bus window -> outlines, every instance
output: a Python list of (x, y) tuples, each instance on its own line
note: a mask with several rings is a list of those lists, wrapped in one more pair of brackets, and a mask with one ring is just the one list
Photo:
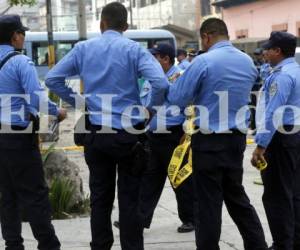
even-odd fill
[(48, 43), (46, 42), (33, 42), (32, 45), (32, 59), (36, 66), (44, 66), (48, 64)]
[(138, 40), (137, 43), (138, 41), (141, 46), (142, 47), (146, 49), (148, 49), (148, 41), (146, 40), (142, 41), (144, 40)]
[(75, 43), (67, 42), (63, 42), (59, 41), (58, 43), (57, 41), (56, 48), (56, 61), (59, 61), (60, 60), (73, 48), (74, 44)]
[(149, 40), (148, 48), (151, 48), (155, 46), (156, 45), (163, 43), (167, 43), (173, 46), (174, 48), (175, 46), (174, 41), (171, 39), (168, 38), (164, 39), (153, 39)]
[(173, 46), (174, 48), (175, 46), (174, 41), (171, 39), (167, 38), (165, 39), (149, 39), (145, 40), (141, 39), (133, 39), (137, 42), (139, 42), (139, 44), (143, 47), (147, 49), (153, 48), (155, 45), (163, 43), (167, 43)]
[(297, 48), (296, 51), (295, 58), (298, 64), (300, 64), (300, 48)]

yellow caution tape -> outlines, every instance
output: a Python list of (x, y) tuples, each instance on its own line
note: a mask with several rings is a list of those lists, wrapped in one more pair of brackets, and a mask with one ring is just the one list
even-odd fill
[[(174, 188), (176, 188), (182, 184), (192, 173), (193, 172), (192, 167), (192, 161), (191, 138), (192, 133), (193, 135), (194, 128), (193, 119), (191, 119), (195, 116), (194, 109), (192, 106), (188, 108), (187, 120), (185, 130), (186, 130), (185, 139), (183, 143), (176, 147), (173, 153), (170, 163), (168, 167), (168, 176), (173, 187)], [(187, 153), (189, 154), (188, 157), (188, 162), (182, 167), (183, 162)]]
[[(173, 153), (170, 163), (168, 167), (168, 176), (173, 187), (176, 188), (191, 174), (188, 170), (182, 170), (183, 168), (187, 169), (188, 168), (187, 163), (181, 170), (180, 168), (183, 162), (184, 158), (186, 154), (190, 148), (190, 137), (186, 137), (185, 141), (180, 145), (176, 147)], [(184, 176), (186, 175), (184, 173), (188, 174), (188, 176)], [(180, 173), (180, 178), (179, 175), (179, 171)]]
[[(83, 151), (84, 147), (80, 146), (68, 146), (64, 147), (55, 147), (54, 150), (58, 150), (71, 151)], [(42, 148), (41, 151), (42, 153), (47, 151), (49, 149), (47, 148)]]
[(247, 139), (247, 145), (255, 144), (254, 143), (254, 139), (248, 138)]
[(268, 165), (267, 162), (263, 162), (259, 161), (257, 163), (257, 169), (261, 171), (265, 170), (266, 169)]
[(193, 150), (189, 149), (189, 154), (188, 163), (183, 166), (178, 172), (178, 173), (173, 184), (173, 187), (176, 188), (186, 180), (192, 173), (193, 172), (192, 167), (192, 151)]

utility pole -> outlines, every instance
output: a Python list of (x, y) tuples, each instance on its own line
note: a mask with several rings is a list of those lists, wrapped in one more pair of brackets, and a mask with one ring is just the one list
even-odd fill
[(133, 13), (132, 4), (132, 0), (129, 0), (129, 4), (130, 18), (130, 29), (133, 29)]
[[(48, 41), (48, 58), (46, 56), (46, 60), (47, 58), (48, 60), (48, 66), (50, 70), (55, 64), (55, 51), (53, 33), (52, 11), (52, 7), (51, 0), (46, 0), (46, 21), (47, 25)], [(56, 122), (55, 120), (48, 120), (49, 124), (48, 125), (48, 130), (51, 130), (51, 133), (46, 133), (46, 139), (48, 134), (49, 137), (48, 141), (49, 140), (52, 141), (58, 140), (56, 139), (59, 138), (59, 126)], [(60, 98), (52, 92), (49, 92), (49, 97), (50, 99), (58, 104), (60, 101), (60, 105), (61, 105)], [(41, 141), (45, 141), (45, 139), (43, 135), (41, 135), (40, 138)]]
[(79, 40), (86, 40), (87, 38), (87, 33), (86, 16), (86, 11), (85, 7), (84, 0), (78, 0), (78, 24), (79, 36)]
[(48, 42), (48, 67), (51, 69), (55, 64), (55, 52), (53, 34), (53, 30), (52, 13), (52, 9), (51, 0), (47, 0), (46, 2), (47, 20), (47, 24)]
[[(84, 0), (78, 0), (78, 24), (79, 36), (79, 40), (82, 41), (87, 39), (87, 33), (86, 16), (86, 11), (85, 7)], [(80, 82), (80, 93), (82, 94), (84, 91), (84, 84), (82, 80)]]

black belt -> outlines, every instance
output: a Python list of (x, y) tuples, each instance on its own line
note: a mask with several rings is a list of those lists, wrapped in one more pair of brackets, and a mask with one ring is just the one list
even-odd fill
[[(121, 132), (126, 131), (125, 129), (121, 129), (113, 128), (114, 127), (110, 128), (106, 126), (98, 125), (96, 125), (90, 124), (87, 129), (88, 130), (92, 132), (96, 132), (106, 128), (117, 132)], [(135, 125), (132, 127), (136, 130), (141, 130), (145, 129), (145, 124), (143, 123), (139, 123)]]
[(29, 127), (24, 127), (15, 125), (11, 125), (1, 124), (0, 122), (0, 129), (5, 129), (18, 131), (22, 131), (27, 129)]
[(228, 131), (220, 132), (211, 132), (206, 134), (201, 132), (201, 129), (200, 131), (198, 126), (197, 127), (196, 125), (195, 130), (199, 130), (196, 134), (199, 133), (199, 134), (208, 135), (233, 135), (231, 134), (236, 135), (246, 135), (246, 133), (244, 133), (241, 131), (237, 129), (229, 129)]

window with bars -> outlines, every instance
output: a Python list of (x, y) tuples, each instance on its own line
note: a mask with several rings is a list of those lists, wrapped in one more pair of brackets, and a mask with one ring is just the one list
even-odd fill
[(211, 5), (210, 0), (201, 0), (201, 15), (204, 16), (211, 15)]

